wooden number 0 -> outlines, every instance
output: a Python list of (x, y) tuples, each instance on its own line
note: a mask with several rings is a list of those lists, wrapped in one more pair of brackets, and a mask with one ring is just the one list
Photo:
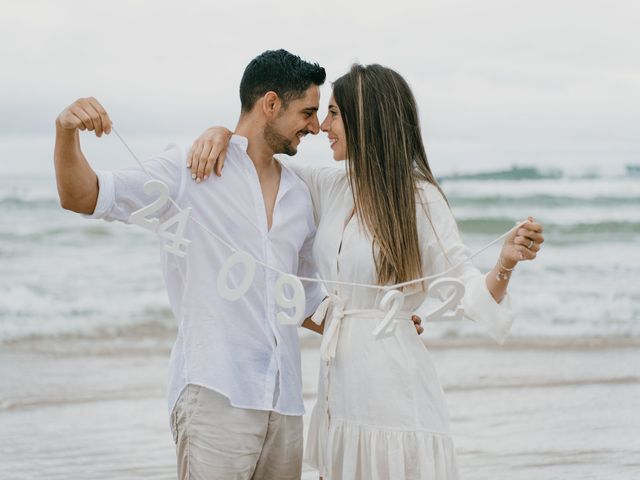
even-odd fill
[[(255, 277), (256, 263), (253, 257), (243, 251), (235, 251), (225, 262), (217, 277), (217, 285), (219, 294), (228, 301), (235, 301), (239, 299), (246, 293), (253, 282)], [(234, 288), (228, 286), (227, 278), (232, 268), (238, 264), (243, 264), (245, 269), (244, 276), (238, 286)]]

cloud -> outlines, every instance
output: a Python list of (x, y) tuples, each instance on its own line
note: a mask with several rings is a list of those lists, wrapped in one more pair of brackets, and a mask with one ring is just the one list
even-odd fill
[(533, 150), (580, 157), (589, 145), (599, 159), (606, 144), (614, 154), (637, 159), (640, 149), (633, 126), (640, 123), (640, 68), (636, 59), (640, 35), (635, 24), (640, 6), (628, 0), (604, 6), (602, 2), (570, 0), (558, 3), (545, 0), (533, 3), (491, 0), (485, 1), (420, 2), (416, 1), (302, 3), (289, 0), (272, 2), (252, 1), (226, 3), (199, 1), (182, 4), (166, 1), (145, 1), (101, 3), (75, 1), (10, 3), (0, 20), (0, 53), (6, 66), (0, 98), (0, 134), (48, 133), (58, 112), (77, 97), (93, 95), (106, 105), (119, 125), (132, 134), (191, 133), (211, 123), (234, 124), (239, 110), (238, 83), (246, 62), (265, 49), (283, 47), (326, 66), (330, 81), (346, 71), (353, 61), (382, 63), (399, 70), (411, 83), (419, 103), (427, 138), (437, 151), (440, 145), (453, 145), (460, 155), (474, 155), (483, 144), (486, 152), (507, 150), (510, 155), (528, 157)]

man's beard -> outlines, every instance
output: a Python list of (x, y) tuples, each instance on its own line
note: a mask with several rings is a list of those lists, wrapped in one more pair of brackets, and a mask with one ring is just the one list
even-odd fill
[(287, 155), (292, 156), (297, 153), (297, 149), (293, 146), (291, 141), (284, 136), (277, 132), (271, 123), (266, 123), (264, 130), (264, 138), (267, 143), (274, 153), (283, 153)]

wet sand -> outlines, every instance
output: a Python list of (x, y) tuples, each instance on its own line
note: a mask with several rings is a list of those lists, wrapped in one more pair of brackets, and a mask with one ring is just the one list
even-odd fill
[[(446, 391), (462, 476), (466, 479), (640, 479), (640, 345), (622, 338), (609, 340), (513, 341), (502, 347), (474, 340), (427, 342)], [(148, 340), (118, 339), (62, 339), (57, 343), (33, 341), (0, 346), (0, 478), (6, 480), (38, 478), (57, 479), (175, 479), (175, 460), (164, 394), (170, 337)], [(317, 338), (305, 337), (302, 342), (305, 404), (309, 415), (317, 386)], [(305, 467), (304, 479), (318, 478), (315, 472)]]

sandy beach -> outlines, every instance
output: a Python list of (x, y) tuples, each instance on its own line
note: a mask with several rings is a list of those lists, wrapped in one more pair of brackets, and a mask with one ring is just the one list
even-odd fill
[[(627, 339), (536, 340), (514, 341), (502, 347), (478, 339), (432, 340), (426, 339), (447, 395), (462, 476), (467, 479), (632, 479), (640, 476), (640, 370), (640, 344)], [(4, 345), (0, 354), (0, 376), (3, 380), (0, 397), (0, 478), (7, 480), (39, 478), (56, 479), (175, 479), (173, 445), (169, 431), (164, 392), (166, 370), (171, 339), (169, 335), (143, 341), (138, 338), (62, 339), (54, 344), (35, 340)], [(318, 338), (303, 337), (304, 392), (308, 415), (315, 400)], [(305, 466), (304, 479), (318, 478), (316, 472)]]
[[(637, 286), (639, 260), (638, 177), (554, 178), (522, 179), (517, 170), (444, 182), (465, 238), (472, 250), (480, 248), (512, 225), (524, 207), (534, 201), (549, 232), (543, 257), (519, 269), (510, 287), (517, 316), (509, 339), (504, 347), (491, 342), (477, 325), (469, 321), (428, 325), (424, 337), (446, 392), (462, 478), (473, 480), (607, 479), (634, 480), (640, 477), (640, 299)], [(165, 393), (168, 359), (176, 328), (159, 271), (156, 239), (145, 230), (123, 225), (90, 222), (59, 209), (54, 179), (44, 176), (0, 177), (0, 200), (7, 221), (0, 224), (0, 386), (0, 479), (175, 479), (175, 456), (168, 424)], [(319, 336), (302, 333), (304, 395), (308, 415), (316, 396)], [(478, 258), (477, 268), (488, 270), (496, 252)], [(306, 468), (303, 479), (316, 479), (316, 472)]]

